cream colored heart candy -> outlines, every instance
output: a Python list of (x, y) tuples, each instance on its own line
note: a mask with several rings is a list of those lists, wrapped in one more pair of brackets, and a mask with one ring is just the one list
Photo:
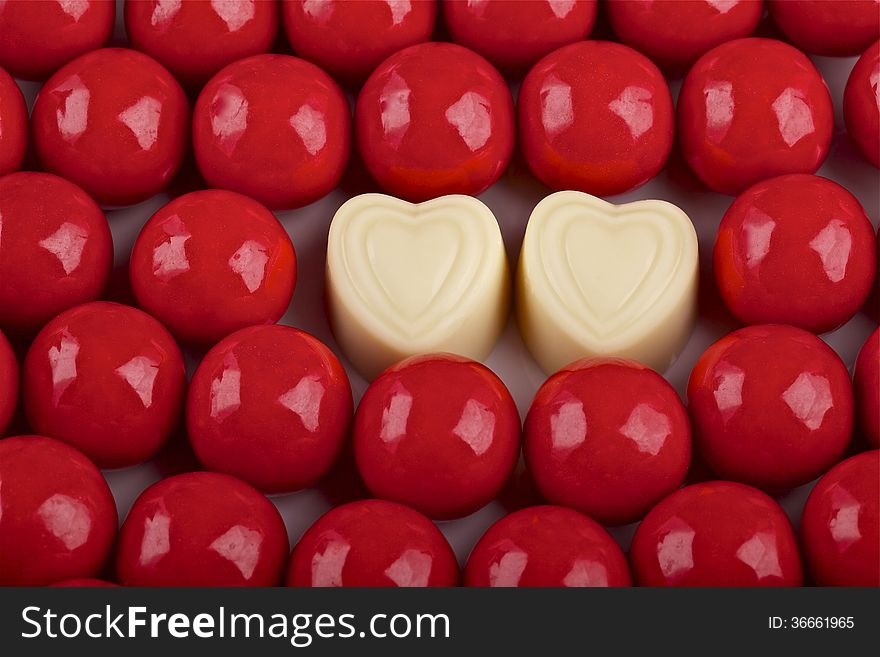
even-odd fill
[(549, 374), (580, 358), (599, 356), (631, 358), (662, 372), (672, 363), (688, 339), (696, 316), (698, 273), (698, 241), (694, 226), (686, 214), (676, 206), (661, 200), (644, 200), (618, 206), (578, 191), (562, 191), (546, 197), (533, 210), (526, 230), (517, 272), (516, 315), (525, 343), (540, 366)]
[(350, 199), (338, 209), (330, 225), (327, 256), (327, 310), (334, 336), (351, 363), (370, 380), (391, 364), (411, 355), (434, 352), (450, 352), (481, 361), (490, 353), (506, 322), (510, 304), (510, 273), (499, 226), (492, 212), (481, 202), (469, 196), (449, 195), (415, 205), (384, 194), (365, 194)]

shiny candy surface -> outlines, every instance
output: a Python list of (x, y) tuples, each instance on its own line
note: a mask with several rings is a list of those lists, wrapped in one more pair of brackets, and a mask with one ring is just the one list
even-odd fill
[(749, 486), (725, 481), (712, 481), (686, 487), (667, 497), (650, 512), (636, 530), (629, 555), (636, 583), (643, 586), (799, 586), (803, 583), (801, 563), (794, 531), (782, 508), (769, 496)]
[(877, 249), (872, 225), (856, 198), (837, 183), (818, 176), (795, 174), (770, 179), (754, 185), (737, 197), (720, 223), (714, 253), (714, 270), (718, 288), (727, 307), (744, 323), (777, 323), (794, 325), (816, 333), (830, 331), (852, 318), (865, 302), (872, 285), (876, 271)]
[(144, 226), (132, 250), (129, 269), (133, 290), (140, 306), (162, 322), (180, 341), (208, 347), (234, 331), (251, 325), (273, 323), (283, 315), (290, 303), (296, 280), (296, 258), (293, 245), (281, 224), (270, 211), (258, 202), (237, 193), (220, 190), (191, 192), (177, 198), (157, 211)]
[(20, 169), (25, 156), (28, 134), (28, 112), (23, 95), (13, 79), (0, 67), (0, 176)]
[(93, 578), (75, 578), (54, 583), (50, 585), (51, 587), (62, 588), (111, 588), (118, 587), (119, 585), (109, 581)]
[(110, 489), (99, 471), (82, 453), (56, 440), (40, 436), (17, 436), (0, 440), (0, 484), (2, 491), (0, 502), (0, 586), (39, 586), (65, 579), (94, 577), (100, 572), (112, 548), (117, 526), (116, 506)]
[(15, 354), (5, 335), (0, 330), (0, 438), (4, 434), (15, 412), (17, 406), (19, 393), (19, 365)]
[(459, 569), (454, 553), (443, 535), (431, 521), (419, 513), (402, 505), (380, 500), (362, 500), (336, 507), (322, 516), (308, 529), (294, 549), (288, 567), (286, 582), (288, 586), (339, 587), (401, 587), (456, 586), (459, 578)]
[(678, 132), (684, 157), (698, 178), (710, 189), (727, 194), (736, 194), (761, 180), (788, 173), (814, 173), (823, 162), (828, 152), (833, 128), (833, 111), (829, 91), (819, 72), (805, 55), (791, 46), (772, 39), (748, 38), (728, 42), (711, 50), (700, 58), (687, 75), (682, 86), (677, 105)]
[(358, 150), (369, 172), (385, 191), (415, 203), (446, 194), (478, 194), (497, 181), (506, 168), (512, 154), (514, 142), (514, 124), (513, 105), (509, 89), (500, 74), (484, 59), (472, 51), (454, 44), (433, 42), (412, 46), (396, 53), (380, 64), (364, 85), (358, 97), (355, 116)]
[(103, 291), (111, 269), (113, 257), (113, 243), (107, 220), (95, 202), (78, 186), (51, 174), (28, 172), (20, 172), (0, 178), (0, 229), (2, 233), (0, 244), (0, 327), (11, 332), (31, 335), (57, 314), (73, 306), (96, 299)]
[(163, 190), (175, 175), (180, 165), (186, 148), (189, 128), (189, 110), (183, 91), (171, 74), (153, 59), (136, 51), (120, 48), (108, 48), (90, 52), (70, 62), (53, 75), (40, 90), (33, 109), (32, 126), (35, 149), (43, 168), (77, 184), (104, 206), (118, 206), (140, 202)]
[(687, 414), (674, 389), (657, 373), (633, 361), (610, 359), (585, 359), (571, 364), (550, 377), (537, 392), (524, 423), (523, 449), (526, 462), (538, 488), (548, 501), (576, 509), (605, 525), (625, 524), (639, 519), (658, 501), (681, 485), (690, 462), (691, 440)]
[(486, 587), (592, 587), (629, 586), (631, 581), (628, 565), (621, 549), (599, 524), (578, 512), (561, 507), (549, 506), (534, 506), (511, 513), (491, 526), (473, 548), (464, 571), (465, 586)]
[(859, 421), (861, 429), (868, 444), (876, 448), (880, 446), (880, 329), (875, 329), (865, 342), (858, 355), (855, 366), (853, 382)]
[(481, 363), (448, 354), (435, 354), (408, 358), (389, 368), (374, 381), (364, 394), (356, 413), (353, 437), (356, 463), (366, 485), (375, 496), (405, 504), (433, 518), (448, 519), (465, 516), (479, 509), (496, 496), (512, 471), (519, 452), (520, 422), (516, 406), (501, 380)]
[(115, 303), (93, 302), (63, 312), (47, 324), (35, 338), (24, 361), (22, 390), (25, 409), (30, 424), (36, 431), (62, 440), (78, 448), (103, 469), (135, 465), (153, 456), (164, 443), (178, 422), (184, 393), (185, 377), (182, 356), (172, 337), (155, 319), (136, 309)]
[(691, 374), (688, 386), (688, 406), (698, 447), (706, 463), (720, 476), (771, 491), (785, 490), (809, 482), (832, 466), (841, 456), (850, 440), (854, 417), (852, 389), (846, 369), (839, 357), (820, 339), (801, 329), (780, 325), (760, 325), (737, 330), (711, 345), (700, 357)]
[(520, 144), (530, 171), (542, 182), (555, 190), (572, 189), (600, 196), (619, 194), (637, 187), (655, 176), (665, 164), (673, 142), (674, 124), (672, 100), (665, 79), (656, 66), (641, 54), (624, 45), (602, 41), (586, 41), (566, 46), (545, 57), (533, 67), (524, 80), (518, 96), (518, 119)]
[(866, 159), (874, 166), (880, 168), (880, 41), (876, 41), (864, 52), (852, 70), (844, 91), (843, 102), (844, 116), (848, 132)]
[(273, 325), (247, 328), (234, 333), (219, 343), (205, 356), (192, 379), (187, 400), (187, 427), (191, 443), (199, 459), (206, 468), (237, 476), (264, 492), (283, 493), (302, 489), (314, 483), (330, 469), (348, 435), (352, 414), (352, 394), (347, 376), (338, 360), (327, 347), (311, 335), (290, 327)]
[(872, 42), (880, 38), (880, 17), (876, 0), (768, 0), (769, 13), (775, 23), (794, 45), (807, 52), (827, 56), (854, 56), (859, 54)]
[(134, 503), (121, 529), (116, 554), (116, 571), (119, 582), (126, 586), (273, 586), (279, 583), (289, 547), (283, 520), (271, 502), (247, 484), (227, 475), (204, 472), (196, 472), (169, 477), (147, 488)]

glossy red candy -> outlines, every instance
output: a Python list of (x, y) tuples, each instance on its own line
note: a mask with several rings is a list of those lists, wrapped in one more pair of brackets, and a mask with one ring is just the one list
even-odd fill
[(698, 178), (710, 189), (727, 194), (735, 194), (760, 181), (786, 173), (814, 173), (823, 162), (828, 152), (833, 129), (833, 112), (830, 94), (821, 75), (805, 55), (789, 45), (770, 39), (751, 38), (731, 41), (714, 48), (701, 57), (686, 76), (679, 95), (677, 108), (678, 132), (684, 157)]
[(62, 440), (81, 450), (101, 468), (116, 468), (134, 465), (154, 456), (178, 423), (184, 393), (185, 377), (182, 355), (172, 337), (155, 319), (136, 309), (115, 303), (94, 302), (69, 309), (48, 323), (35, 338), (24, 361), (22, 390), (25, 409), (30, 425), (39, 432)]
[(70, 578), (94, 577), (100, 572), (112, 548), (117, 526), (116, 506), (109, 487), (99, 471), (83, 454), (59, 441), (40, 436), (18, 436), (0, 440), (0, 480), (2, 484), (2, 504), (0, 518), (0, 586), (39, 586)]
[(405, 504), (432, 518), (447, 519), (465, 516), (481, 508), (497, 495), (512, 471), (519, 453), (520, 419), (514, 402), (501, 380), (482, 364), (449, 353), (410, 357), (384, 371), (366, 390), (355, 415), (353, 438), (357, 467), (366, 485), (375, 496)]
[(550, 502), (575, 509), (606, 525), (620, 525), (638, 520), (658, 501), (680, 486), (684, 479), (690, 462), (691, 438), (687, 413), (676, 392), (659, 374), (635, 362), (616, 359), (584, 359), (571, 364), (550, 377), (537, 392), (524, 423), (523, 452), (529, 470), (544, 498)]
[(123, 586), (273, 586), (279, 583), (289, 547), (285, 526), (276, 508), (262, 495), (247, 484), (227, 475), (205, 472), (196, 472), (167, 477), (146, 489), (135, 501), (121, 529), (116, 554), (117, 579)]
[(288, 586), (323, 587), (430, 587), (457, 586), (459, 578), (459, 570), (455, 555), (444, 536), (431, 521), (421, 514), (405, 506), (381, 500), (362, 500), (336, 507), (322, 516), (307, 530), (294, 549), (288, 566), (286, 582)]
[(53, 75), (41, 89), (33, 108), (32, 125), (35, 150), (44, 168), (79, 185), (104, 206), (119, 206), (140, 202), (164, 189), (177, 172), (187, 146), (189, 111), (183, 91), (171, 74), (153, 59), (136, 51), (120, 48), (109, 48), (94, 51), (75, 59)]
[(727, 41), (750, 36), (756, 28), (764, 10), (763, 0), (617, 0), (606, 3), (609, 20), (616, 35), (623, 43), (643, 53), (660, 67), (673, 72), (683, 72), (708, 50)]
[(875, 329), (862, 346), (856, 361), (853, 380), (856, 405), (860, 425), (863, 433), (869, 444), (875, 448), (880, 447), (880, 329)]
[(877, 251), (873, 228), (861, 205), (846, 189), (828, 179), (811, 175), (793, 174), (773, 178), (756, 184), (738, 196), (720, 222), (714, 252), (714, 271), (719, 290), (726, 305), (740, 321), (748, 324), (769, 323), (791, 324), (816, 333), (832, 330), (852, 318), (864, 303), (870, 291), (876, 271)]
[(838, 464), (822, 477), (812, 491), (805, 505), (801, 521), (801, 534), (806, 562), (816, 584), (820, 586), (880, 586), (880, 451), (872, 450), (852, 457)]
[(50, 585), (50, 587), (63, 588), (112, 588), (119, 587), (118, 584), (104, 580), (93, 578), (75, 578), (57, 582)]
[(17, 407), (19, 391), (19, 368), (16, 356), (4, 334), (0, 330), (0, 436), (1, 438), (9, 425)]
[(635, 580), (640, 586), (800, 586), (802, 582), (802, 568), (795, 535), (789, 520), (780, 506), (769, 496), (749, 486), (725, 481), (712, 481), (686, 487), (673, 493), (652, 509), (636, 530), (630, 552), (630, 559)]
[(324, 196), (339, 182), (348, 160), (350, 149), (350, 110), (342, 92), (333, 80), (317, 67), (303, 60), (284, 55), (265, 54), (253, 56), (230, 64), (213, 77), (201, 92), (195, 106), (193, 121), (193, 146), (199, 169), (209, 185), (243, 193), (274, 209), (286, 209), (306, 205)]
[(112, 34), (115, 16), (115, 0), (6, 0), (0, 4), (0, 65), (17, 77), (29, 80), (43, 80), (72, 59), (103, 46)]
[(480, 54), (502, 71), (509, 74), (523, 74), (542, 57), (565, 45), (586, 39), (593, 28), (597, 11), (597, 0), (520, 0), (516, 3), (505, 0), (479, 0), (475, 2), (442, 2), (444, 19), (453, 41)]
[(880, 13), (876, 0), (768, 0), (770, 16), (785, 35), (800, 49), (813, 54), (832, 56), (854, 56), (860, 54), (871, 43), (880, 37)]
[(474, 587), (618, 587), (631, 585), (631, 578), (625, 556), (609, 534), (595, 521), (571, 509), (553, 506), (533, 506), (515, 512), (499, 520), (489, 528), (476, 544), (469, 557), (464, 572), (464, 585)]
[(347, 375), (338, 360), (324, 344), (305, 332), (286, 326), (253, 326), (233, 333), (208, 352), (193, 376), (187, 399), (187, 425), (190, 441), (198, 458), (206, 468), (236, 476), (267, 493), (286, 493), (308, 487), (326, 474), (339, 454), (350, 428), (352, 413), (352, 395)]
[(0, 327), (11, 332), (33, 334), (55, 315), (73, 306), (97, 299), (102, 292), (109, 276), (113, 259), (113, 243), (107, 220), (95, 202), (78, 186), (51, 174), (28, 172), (20, 172), (0, 178), (0, 215), (2, 223), (2, 240), (0, 244)]
[(604, 41), (586, 41), (564, 47), (548, 55), (532, 68), (523, 82), (518, 97), (519, 141), (529, 169), (543, 183), (555, 190), (574, 189), (601, 196), (619, 194), (637, 187), (655, 176), (665, 164), (673, 142), (674, 124), (672, 99), (663, 75), (646, 57), (626, 46)]
[(329, 0), (317, 3), (306, 0), (283, 0), (282, 7), (283, 24), (291, 47), (299, 56), (318, 65), (337, 79), (354, 83), (362, 82), (385, 59), (396, 52), (412, 45), (430, 40), (434, 28), (437, 11), (436, 0), (423, 0), (398, 2), (385, 0), (361, 0), (354, 2), (343, 0)]
[(721, 477), (750, 484), (768, 491), (786, 490), (811, 481), (837, 462), (850, 440), (854, 416), (852, 387), (844, 364), (828, 345), (812, 334), (794, 327), (779, 325), (757, 325), (737, 330), (711, 345), (701, 356), (691, 374), (688, 386), (688, 404), (695, 437), (703, 459)]
[(416, 202), (447, 194), (478, 194), (497, 181), (508, 165), (514, 146), (514, 123), (513, 104), (508, 86), (494, 67), (476, 53), (455, 44), (431, 42), (412, 46), (389, 57), (371, 75), (360, 92), (355, 111), (357, 146), (368, 171), (384, 190), (393, 195)]
[(0, 176), (20, 169), (25, 156), (28, 132), (28, 113), (24, 98), (15, 81), (0, 67)]
[(145, 224), (132, 250), (129, 271), (133, 290), (140, 306), (162, 322), (179, 341), (208, 347), (234, 331), (251, 325), (273, 323), (282, 317), (290, 302), (296, 281), (296, 258), (294, 248), (286, 232), (274, 215), (260, 203), (237, 193), (220, 190), (204, 190), (183, 195), (158, 210)]
[(866, 159), (874, 166), (880, 168), (880, 41), (877, 41), (866, 50), (852, 69), (844, 91), (843, 104), (844, 117), (848, 132)]
[(125, 29), (132, 47), (153, 57), (185, 84), (191, 86), (202, 84), (226, 65), (242, 58), (267, 52), (273, 44), (278, 28), (278, 7), (275, 0), (216, 0), (206, 1), (126, 0), (124, 11)]

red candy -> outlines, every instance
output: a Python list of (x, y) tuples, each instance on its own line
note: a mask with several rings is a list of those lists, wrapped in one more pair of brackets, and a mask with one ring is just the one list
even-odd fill
[(330, 469), (348, 435), (352, 414), (352, 395), (348, 379), (339, 361), (327, 347), (311, 335), (290, 327), (273, 325), (247, 328), (234, 333), (219, 343), (204, 357), (192, 379), (187, 400), (187, 429), (194, 451), (205, 468), (237, 476), (266, 493), (285, 493), (311, 486)]
[(90, 578), (75, 578), (54, 583), (48, 586), (59, 588), (114, 588), (119, 587), (119, 585), (105, 580)]
[(286, 582), (288, 586), (335, 587), (435, 587), (456, 586), (460, 576), (455, 555), (443, 535), (432, 522), (419, 513), (402, 505), (380, 500), (362, 500), (336, 507), (321, 517), (308, 529), (294, 549), (289, 563)]
[(465, 516), (481, 508), (498, 494), (513, 469), (519, 452), (520, 420), (513, 400), (501, 380), (489, 369), (477, 362), (449, 354), (435, 354), (408, 358), (387, 369), (366, 390), (355, 415), (353, 437), (356, 462), (364, 482), (375, 496), (405, 504), (432, 518), (447, 519)]
[(4, 175), (20, 168), (24, 159), (26, 150), (28, 130), (28, 112), (23, 95), (13, 79), (0, 67), (0, 175)]
[(760, 181), (786, 173), (814, 173), (823, 162), (828, 152), (833, 129), (833, 110), (829, 92), (821, 75), (805, 55), (789, 45), (770, 39), (749, 38), (730, 41), (713, 49), (701, 57), (686, 76), (678, 100), (678, 130), (683, 154), (694, 173), (712, 190), (727, 194), (735, 194)]
[(880, 13), (876, 0), (768, 0), (770, 16), (785, 35), (800, 49), (813, 54), (832, 56), (854, 56), (860, 54), (872, 42), (880, 38)]
[(791, 324), (816, 333), (830, 331), (852, 318), (864, 303), (871, 289), (876, 269), (877, 252), (872, 225), (855, 197), (838, 184), (818, 176), (795, 174), (773, 178), (754, 185), (737, 197), (720, 223), (714, 253), (715, 276), (723, 300), (737, 318), (746, 324), (769, 323)]
[(529, 169), (542, 182), (555, 190), (574, 189), (601, 196), (619, 194), (637, 187), (657, 175), (665, 163), (673, 142), (674, 125), (672, 100), (665, 79), (656, 66), (641, 54), (623, 45), (601, 41), (586, 41), (564, 47), (543, 58), (527, 75), (520, 90), (518, 100), (519, 140)]
[(9, 425), (17, 407), (19, 390), (19, 366), (14, 352), (4, 334), (0, 330), (0, 438), (4, 433)]
[(125, 586), (275, 586), (280, 581), (289, 546), (285, 526), (276, 508), (262, 495), (245, 483), (223, 474), (196, 472), (169, 477), (149, 487), (137, 498), (121, 528), (116, 556), (116, 569), (119, 582)]
[(563, 46), (587, 38), (593, 27), (597, 11), (597, 0), (520, 0), (514, 3), (507, 0), (479, 0), (475, 2), (443, 2), (444, 19), (453, 41), (471, 49), (483, 56), (503, 72), (511, 74), (522, 74), (542, 57)]
[(478, 194), (497, 181), (508, 165), (514, 146), (514, 124), (513, 105), (508, 86), (498, 72), (484, 59), (468, 49), (449, 43), (424, 43), (407, 48), (386, 59), (367, 80), (358, 97), (355, 116), (357, 142), (360, 154), (370, 174), (387, 193), (415, 202), (447, 194)]
[(111, 491), (98, 469), (80, 452), (58, 441), (40, 436), (18, 436), (0, 440), (0, 481), (2, 485), (2, 513), (0, 517), (0, 586), (39, 586), (71, 578), (93, 577), (100, 572), (112, 548), (117, 526), (117, 511)]
[(844, 117), (848, 132), (866, 159), (874, 166), (880, 168), (880, 41), (877, 41), (866, 50), (852, 69), (844, 91), (843, 102)]
[(880, 586), (880, 451), (872, 450), (852, 457), (838, 464), (822, 477), (812, 491), (805, 505), (801, 521), (801, 532), (806, 561), (816, 584), (820, 586)]
[(2, 223), (2, 240), (0, 244), (0, 327), (12, 332), (31, 334), (60, 312), (76, 305), (97, 299), (103, 291), (111, 270), (113, 255), (112, 239), (107, 220), (95, 202), (78, 186), (54, 175), (42, 173), (20, 172), (0, 178), (0, 215)]
[(721, 477), (750, 484), (768, 491), (786, 490), (811, 481), (837, 462), (850, 440), (854, 416), (852, 387), (845, 367), (838, 356), (820, 339), (798, 328), (780, 325), (759, 325), (738, 330), (714, 343), (702, 354), (692, 372), (688, 386), (688, 403), (695, 436), (703, 459)]
[(125, 28), (132, 47), (153, 57), (187, 85), (200, 85), (225, 66), (241, 58), (266, 52), (270, 49), (278, 29), (278, 8), (274, 0), (226, 0), (170, 2), (162, 0), (127, 0), (124, 11)]
[(880, 447), (880, 329), (876, 329), (865, 342), (858, 355), (855, 366), (853, 382), (856, 404), (860, 426), (868, 443), (875, 448)]
[(336, 78), (349, 82), (362, 82), (384, 59), (406, 47), (430, 40), (434, 28), (437, 6), (435, 0), (422, 0), (399, 2), (383, 0), (332, 0), (316, 3), (305, 0), (283, 0), (282, 17), (288, 39), (294, 51), (303, 58), (316, 64)]
[(29, 422), (36, 431), (62, 440), (81, 450), (101, 468), (112, 468), (131, 466), (152, 457), (164, 443), (178, 422), (184, 392), (185, 376), (182, 356), (172, 337), (154, 318), (134, 308), (107, 302), (93, 302), (67, 310), (48, 323), (35, 338), (25, 359), (23, 373), (23, 400)]
[(6, 0), (0, 4), (0, 66), (4, 67), (14, 76), (29, 80), (43, 80), (72, 59), (103, 46), (111, 36), (115, 18), (115, 0)]
[(588, 359), (575, 362), (550, 377), (538, 391), (532, 403), (524, 425), (523, 450), (528, 468), (542, 494), (548, 501), (575, 509), (606, 525), (620, 525), (638, 520), (658, 501), (680, 486), (684, 479), (690, 462), (691, 438), (687, 414), (675, 390), (657, 373), (635, 362), (613, 359)]
[(630, 553), (630, 559), (635, 580), (642, 586), (800, 586), (802, 582), (801, 562), (793, 529), (781, 507), (769, 496), (749, 486), (725, 481), (713, 481), (689, 486), (672, 494), (655, 507), (640, 524), (634, 536)]
[(91, 52), (72, 61), (52, 76), (41, 89), (33, 108), (32, 125), (35, 149), (44, 168), (79, 185), (102, 205), (117, 206), (140, 202), (163, 190), (178, 171), (187, 145), (189, 115), (187, 102), (182, 89), (166, 69), (149, 57), (135, 51), (121, 48), (109, 48)]
[(467, 587), (612, 587), (630, 586), (631, 580), (628, 565), (621, 549), (599, 524), (578, 512), (561, 507), (549, 506), (535, 506), (514, 512), (493, 524), (480, 539), (471, 552), (464, 571), (464, 582)]
[(275, 323), (284, 314), (291, 300), (296, 280), (296, 258), (294, 248), (284, 229), (272, 213), (258, 202), (237, 193), (219, 190), (192, 192), (179, 197), (156, 212), (143, 227), (132, 251), (129, 270), (133, 290), (140, 306), (162, 322), (180, 341), (208, 347), (236, 330), (257, 324)]
[(763, 0), (660, 0), (616, 0), (606, 4), (609, 19), (616, 35), (623, 43), (641, 52), (662, 68), (675, 72), (684, 71), (708, 50), (727, 41), (750, 36), (754, 31), (763, 13)]

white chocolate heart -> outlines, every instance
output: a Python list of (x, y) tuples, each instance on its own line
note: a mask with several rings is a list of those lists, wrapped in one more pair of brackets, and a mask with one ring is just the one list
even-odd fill
[(330, 227), (327, 256), (327, 311), (336, 340), (352, 364), (370, 380), (386, 367), (410, 355), (435, 352), (451, 352), (481, 361), (488, 355), (506, 323), (510, 302), (510, 275), (500, 230), (494, 215), (483, 203), (469, 196), (449, 195), (415, 205), (384, 194), (365, 194), (350, 199), (337, 210)]
[(562, 191), (546, 197), (532, 211), (525, 235), (517, 274), (517, 318), (526, 345), (542, 368), (549, 374), (579, 358), (597, 356), (632, 358), (662, 372), (669, 366), (686, 343), (696, 316), (698, 269), (698, 241), (692, 222), (680, 208), (661, 200), (646, 200), (616, 206), (596, 197), (577, 191)]

